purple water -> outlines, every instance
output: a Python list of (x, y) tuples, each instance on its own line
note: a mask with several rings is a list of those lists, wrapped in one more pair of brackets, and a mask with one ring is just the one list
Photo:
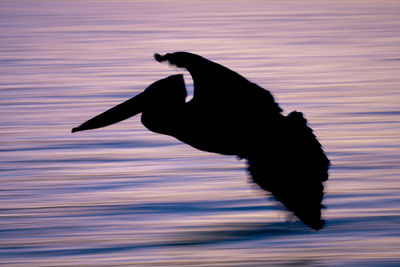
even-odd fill
[[(12, 266), (318, 266), (400, 266), (400, 1), (231, 1), (68, 1), (64, 0), (20, 1), (2, 0), (0, 7), (0, 264)], [(249, 182), (243, 163), (233, 158), (194, 150), (170, 137), (148, 132), (136, 117), (104, 129), (72, 134), (71, 129), (91, 117), (135, 95), (154, 81), (176, 73), (184, 73), (188, 88), (192, 88), (191, 77), (185, 72), (154, 61), (151, 54), (178, 51), (195, 52), (239, 72), (250, 80), (271, 91), (286, 113), (296, 109), (305, 114), (332, 162), (325, 200), (327, 227), (316, 233), (298, 222), (292, 222), (288, 215)]]

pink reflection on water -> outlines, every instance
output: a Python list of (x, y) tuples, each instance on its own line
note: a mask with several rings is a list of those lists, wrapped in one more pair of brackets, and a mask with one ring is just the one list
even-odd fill
[[(0, 1), (0, 28), (2, 39), (0, 46), (0, 132), (1, 220), (0, 263), (17, 265), (85, 265), (100, 263), (107, 265), (170, 266), (195, 264), (241, 266), (252, 263), (279, 265), (395, 265), (399, 263), (399, 163), (400, 158), (399, 69), (398, 45), (400, 5), (395, 1), (323, 1), (253, 1), (249, 2), (151, 1), (66, 1)], [(287, 113), (296, 109), (304, 112), (332, 160), (331, 178), (328, 184), (327, 208), (328, 229), (312, 235), (298, 224), (285, 222), (285, 215), (247, 182), (243, 164), (235, 159), (196, 151), (171, 138), (153, 134), (144, 129), (137, 117), (104, 130), (83, 135), (70, 135), (70, 129), (78, 123), (142, 91), (149, 83), (180, 71), (154, 62), (151, 57), (154, 52), (169, 52), (187, 49), (224, 64), (271, 91)], [(186, 77), (188, 87), (192, 86), (190, 78)]]

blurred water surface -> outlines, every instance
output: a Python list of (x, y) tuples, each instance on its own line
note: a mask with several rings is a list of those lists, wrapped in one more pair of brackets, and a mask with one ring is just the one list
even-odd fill
[[(85, 1), (21, 1), (2, 0), (0, 6), (0, 264), (18, 266), (128, 265), (136, 266), (400, 266), (400, 1), (216, 1)], [(191, 77), (183, 71), (156, 62), (151, 58), (154, 52), (166, 53), (179, 50), (195, 52), (237, 71), (272, 92), (286, 113), (295, 109), (304, 112), (332, 161), (325, 203), (326, 229), (314, 233), (298, 222), (291, 222), (283, 211), (248, 182), (243, 162), (236, 159), (198, 151), (171, 138), (149, 132), (140, 123), (139, 117), (99, 130), (70, 134), (70, 129), (91, 117), (135, 95), (152, 82), (175, 73), (185, 73), (188, 90), (192, 88)]]

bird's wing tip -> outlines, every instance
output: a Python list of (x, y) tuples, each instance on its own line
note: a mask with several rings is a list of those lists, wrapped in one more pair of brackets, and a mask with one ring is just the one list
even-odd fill
[(159, 62), (165, 61), (165, 56), (163, 56), (157, 53), (154, 54), (154, 59)]

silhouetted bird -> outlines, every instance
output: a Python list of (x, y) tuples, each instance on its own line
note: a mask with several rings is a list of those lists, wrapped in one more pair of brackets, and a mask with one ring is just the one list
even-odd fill
[(72, 130), (73, 132), (103, 127), (123, 120), (142, 112), (141, 122), (151, 131), (172, 136), (197, 149), (227, 155), (234, 155), (247, 160), (249, 172), (254, 182), (269, 192), (288, 209), (307, 225), (316, 230), (321, 229), (325, 223), (321, 218), (321, 212), (324, 184), (328, 177), (329, 161), (312, 131), (307, 125), (307, 121), (300, 112), (291, 112), (287, 117), (281, 114), (282, 110), (274, 100), (270, 92), (249, 81), (234, 71), (197, 55), (185, 52), (177, 52), (164, 55), (155, 54), (155, 59), (160, 62), (166, 61), (175, 66), (185, 68), (190, 72), (194, 82), (194, 96), (189, 102), (185, 102), (187, 94), (182, 75), (173, 75), (152, 84), (143, 92), (80, 125)]

